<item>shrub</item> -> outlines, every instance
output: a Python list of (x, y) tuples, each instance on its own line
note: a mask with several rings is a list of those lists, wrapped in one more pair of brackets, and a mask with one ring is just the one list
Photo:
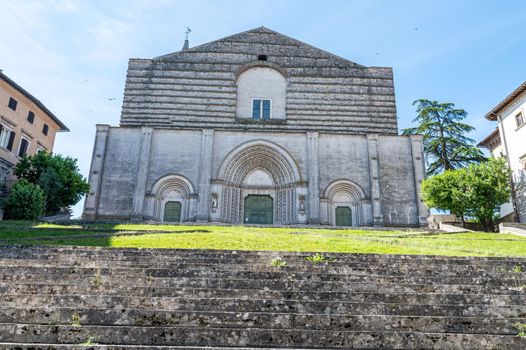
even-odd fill
[(25, 180), (20, 180), (14, 185), (10, 194), (5, 204), (4, 211), (4, 218), (7, 219), (34, 220), (38, 219), (43, 213), (45, 204), (44, 193), (42, 189), (37, 185), (32, 184)]

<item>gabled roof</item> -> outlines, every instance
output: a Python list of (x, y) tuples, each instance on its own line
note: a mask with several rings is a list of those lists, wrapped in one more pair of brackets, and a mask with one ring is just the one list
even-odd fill
[(190, 48), (184, 48), (183, 50), (153, 58), (156, 60), (165, 60), (178, 55), (180, 53), (203, 52), (207, 52), (209, 48), (218, 44), (218, 43), (234, 41), (247, 35), (248, 34), (260, 34), (265, 35), (272, 34), (277, 37), (277, 41), (272, 44), (286, 43), (284, 42), (292, 43), (299, 47), (304, 47), (307, 49), (316, 51), (322, 56), (328, 58), (332, 58), (341, 62), (352, 66), (365, 68), (366, 67), (334, 54), (323, 50), (278, 32), (274, 31), (263, 26), (235, 34)]
[(18, 91), (28, 98), (34, 103), (47, 115), (60, 126), (59, 131), (70, 131), (47, 107), (40, 101), (27, 91), (11, 79), (0, 70), (0, 79), (4, 80), (7, 83), (16, 90)]
[(497, 119), (497, 114), (509, 104), (518, 96), (525, 91), (526, 91), (526, 81), (523, 83), (503, 100), (497, 105), (489, 112), (485, 115), (485, 118), (489, 120), (493, 120), (493, 121)]

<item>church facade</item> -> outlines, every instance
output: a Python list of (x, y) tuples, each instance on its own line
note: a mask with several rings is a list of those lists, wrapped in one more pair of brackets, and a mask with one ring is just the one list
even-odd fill
[(89, 178), (91, 189), (86, 199), (83, 217), (89, 219), (131, 219), (173, 222), (211, 222), (237, 224), (323, 224), (335, 226), (417, 226), (425, 224), (428, 212), (420, 197), (420, 184), (424, 177), (424, 163), (421, 136), (399, 136), (398, 132), (392, 68), (365, 67), (265, 28), (261, 27), (192, 48), (186, 46), (181, 51), (151, 59), (131, 59), (128, 68), (120, 126), (98, 125)]

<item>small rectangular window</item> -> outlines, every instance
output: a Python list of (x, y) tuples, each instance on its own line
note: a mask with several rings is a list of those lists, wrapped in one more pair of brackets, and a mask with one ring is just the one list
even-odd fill
[(8, 107), (14, 111), (16, 111), (17, 105), (17, 101), (13, 98), (11, 97), (9, 100)]
[(27, 150), (28, 150), (29, 143), (26, 139), (22, 138), (20, 144), (18, 155), (20, 157), (22, 157), (27, 154)]
[(48, 132), (49, 128), (47, 124), (44, 124), (42, 129), (42, 133), (47, 136), (48, 134)]
[(252, 118), (255, 119), (270, 119), (271, 115), (271, 100), (267, 100), (255, 99), (253, 101)]
[(2, 125), (0, 125), (0, 147), (5, 148), (7, 148), (8, 142), (9, 142), (10, 130), (6, 128)]
[(261, 100), (257, 99), (254, 99), (253, 102), (252, 118), (255, 119), (260, 119), (261, 115)]
[(0, 125), (0, 147), (4, 148), (10, 151), (12, 150), (15, 134), (14, 132), (2, 125)]
[(27, 121), (32, 124), (33, 124), (35, 116), (33, 112), (31, 111), (28, 112)]
[(261, 54), (259, 55), (258, 56), (258, 60), (265, 61), (267, 61), (267, 55)]
[(265, 119), (270, 119), (270, 100), (263, 100), (262, 102), (263, 106), (262, 111), (262, 118)]
[(522, 113), (518, 113), (515, 118), (516, 118), (517, 127), (519, 127), (523, 125), (525, 123), (524, 118)]

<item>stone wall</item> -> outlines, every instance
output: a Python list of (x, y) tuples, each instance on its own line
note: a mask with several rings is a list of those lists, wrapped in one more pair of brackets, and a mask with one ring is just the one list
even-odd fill
[[(354, 225), (390, 225), (417, 226), (425, 220), (428, 213), (418, 197), (420, 181), (423, 177), (423, 157), (414, 147), (421, 147), (421, 139), (407, 136), (371, 136), (322, 133), (288, 133), (248, 131), (179, 130), (99, 126), (90, 179), (92, 189), (86, 201), (85, 216), (93, 218), (128, 218), (161, 219), (163, 197), (169, 194), (186, 202), (183, 221), (194, 220), (241, 223), (243, 193), (269, 194), (274, 197), (276, 224), (315, 223), (334, 224), (331, 212), (340, 201), (359, 212)], [(242, 189), (243, 182), (249, 172), (257, 169), (266, 172), (274, 181), (272, 188)], [(165, 188), (163, 194), (156, 190), (164, 177), (177, 183), (173, 189)], [(215, 212), (210, 203), (213, 198), (219, 209)], [(104, 145), (100, 140), (108, 135)], [(229, 210), (238, 210), (237, 215)]]
[[(264, 28), (259, 28), (186, 50), (152, 59), (131, 59), (129, 63), (120, 126), (140, 126), (192, 128), (239, 129), (240, 125), (236, 123), (237, 77), (247, 67), (270, 67), (282, 71), (287, 77), (286, 111), (287, 119), (285, 123), (270, 124), (254, 123), (245, 125), (244, 129), (255, 130), (322, 131), (358, 134), (368, 133), (397, 134), (397, 123), (392, 68), (365, 67)], [(259, 54), (267, 55), (267, 61), (257, 61)]]

